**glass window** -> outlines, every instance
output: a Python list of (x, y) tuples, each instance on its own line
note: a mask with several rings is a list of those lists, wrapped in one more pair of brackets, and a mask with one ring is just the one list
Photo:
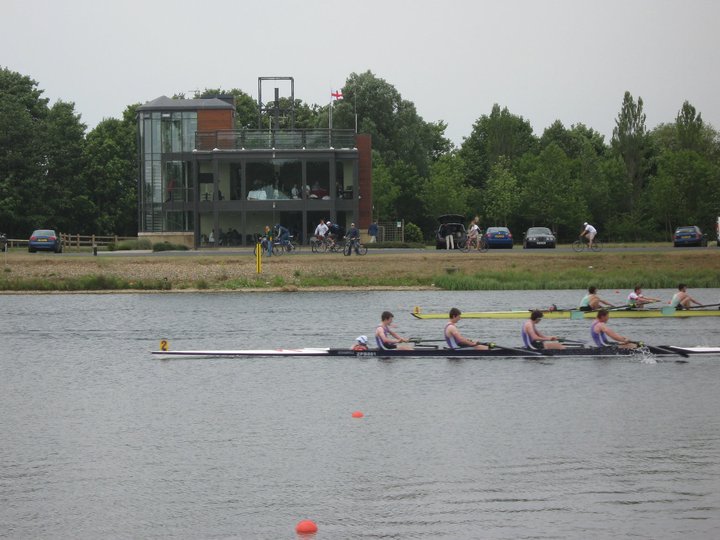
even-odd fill
[(351, 199), (356, 196), (355, 167), (356, 160), (338, 160), (336, 163), (336, 180), (338, 187), (338, 198)]
[(266, 200), (274, 198), (274, 166), (268, 161), (249, 161), (246, 165), (246, 198), (249, 200)]
[(305, 194), (308, 199), (330, 199), (330, 161), (308, 161), (306, 165), (306, 175)]

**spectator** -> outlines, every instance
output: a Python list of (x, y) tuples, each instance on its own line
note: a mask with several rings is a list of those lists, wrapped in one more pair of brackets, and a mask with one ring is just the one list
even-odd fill
[(377, 241), (378, 229), (378, 225), (376, 221), (373, 221), (369, 227), (368, 230), (368, 234), (370, 238), (369, 243), (374, 243)]

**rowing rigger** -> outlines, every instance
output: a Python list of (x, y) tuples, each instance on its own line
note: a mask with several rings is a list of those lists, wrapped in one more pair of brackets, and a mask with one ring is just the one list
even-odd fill
[(720, 355), (720, 347), (697, 347), (647, 346), (637, 349), (624, 349), (612, 346), (608, 347), (578, 347), (561, 350), (544, 350), (538, 351), (515, 348), (492, 348), (488, 350), (433, 348), (421, 348), (408, 350), (400, 349), (389, 350), (375, 349), (360, 351), (350, 349), (330, 348), (264, 349), (229, 350), (168, 350), (152, 351), (152, 355), (163, 359), (180, 358), (223, 358), (262, 357), (346, 357), (362, 358), (375, 357), (381, 358), (410, 357), (470, 358), (474, 359), (493, 358), (534, 358), (543, 357), (586, 358), (642, 355), (645, 351), (659, 357), (701, 355)]

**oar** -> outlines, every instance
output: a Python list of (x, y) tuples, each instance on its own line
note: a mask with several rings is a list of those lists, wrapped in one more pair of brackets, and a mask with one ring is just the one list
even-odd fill
[(720, 306), (720, 303), (717, 303), (713, 304), (709, 304), (693, 306), (686, 308), (689, 309), (694, 309), (710, 307), (715, 307)]
[(576, 340), (573, 340), (565, 338), (558, 338), (557, 342), (564, 343), (574, 345), (585, 345), (585, 342)]
[(435, 343), (444, 342), (447, 340), (441, 339), (425, 339), (416, 337), (412, 337), (408, 339), (409, 342), (418, 343)]
[(654, 346), (646, 344), (642, 342), (634, 341), (628, 341), (628, 343), (634, 343), (639, 347), (643, 347), (647, 348), (649, 352), (654, 353), (666, 354), (669, 353), (675, 354), (686, 358), (689, 357), (689, 354), (681, 350), (677, 350), (670, 346)]
[(491, 342), (486, 342), (482, 343), (478, 342), (478, 344), (482, 344), (488, 346), (489, 349), (498, 349), (521, 354), (523, 355), (544, 356), (541, 351), (536, 351), (528, 349), (523, 349), (501, 346)]

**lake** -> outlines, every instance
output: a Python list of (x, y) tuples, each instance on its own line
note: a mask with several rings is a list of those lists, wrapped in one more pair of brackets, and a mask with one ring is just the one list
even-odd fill
[[(174, 349), (222, 349), (351, 345), (358, 334), (372, 335), (382, 310), (394, 311), (398, 333), (440, 339), (445, 321), (419, 321), (409, 315), (415, 305), (429, 311), (501, 309), (576, 305), (583, 291), (390, 292), (0, 295), (0, 538), (296, 538), (295, 524), (306, 517), (318, 523), (317, 539), (438, 539), (719, 538), (720, 530), (720, 356), (649, 362), (636, 358), (524, 360), (261, 358), (162, 361), (150, 356), (164, 337)], [(717, 318), (611, 320), (610, 325), (621, 333), (652, 344), (720, 345)], [(465, 335), (519, 347), (521, 320), (463, 320), (459, 326)], [(544, 320), (541, 328), (547, 333), (587, 340), (590, 321)], [(718, 302), (720, 288), (689, 291), (699, 300)], [(599, 291), (602, 297), (619, 304), (629, 291)], [(669, 299), (673, 290), (652, 290), (647, 294)], [(350, 417), (358, 409), (364, 418)]]

